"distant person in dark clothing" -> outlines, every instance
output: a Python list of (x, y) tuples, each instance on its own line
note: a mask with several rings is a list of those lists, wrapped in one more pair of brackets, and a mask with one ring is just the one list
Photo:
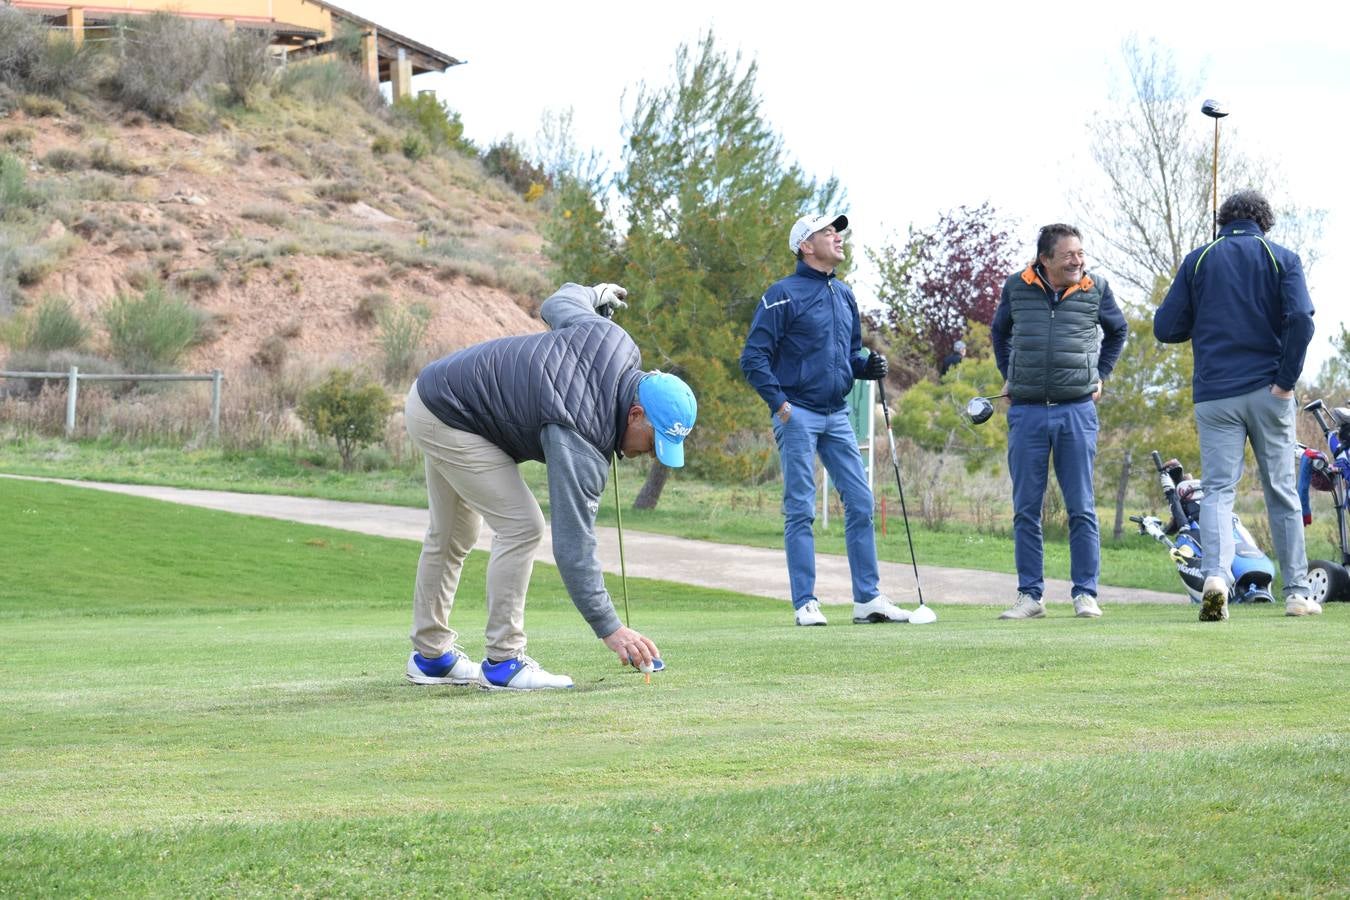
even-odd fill
[(953, 367), (961, 363), (966, 355), (966, 344), (962, 340), (957, 340), (953, 347), (953, 352), (943, 358), (939, 366), (939, 375), (944, 376)]
[(1203, 495), (1199, 520), (1205, 578), (1199, 620), (1219, 622), (1228, 618), (1229, 575), (1235, 551), (1231, 515), (1247, 442), (1251, 443), (1261, 477), (1272, 539), (1278, 554), (1287, 616), (1317, 615), (1323, 610), (1310, 594), (1301, 510), (1295, 487), (1295, 388), (1313, 332), (1313, 309), (1299, 255), (1264, 238), (1275, 222), (1269, 202), (1257, 191), (1242, 191), (1228, 198), (1218, 210), (1219, 237), (1187, 255), (1154, 319), (1154, 336), (1163, 343), (1191, 342), (1194, 359), (1193, 396), (1201, 456)]

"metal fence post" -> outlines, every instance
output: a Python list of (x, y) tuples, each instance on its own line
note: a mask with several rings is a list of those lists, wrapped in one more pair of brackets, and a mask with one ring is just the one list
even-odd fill
[(219, 369), (213, 369), (212, 374), (211, 428), (213, 441), (218, 441), (220, 434), (220, 415), (223, 372)]
[(65, 430), (67, 439), (73, 439), (75, 431), (77, 394), (78, 390), (78, 366), (72, 365), (69, 370), (68, 377), (68, 386)]

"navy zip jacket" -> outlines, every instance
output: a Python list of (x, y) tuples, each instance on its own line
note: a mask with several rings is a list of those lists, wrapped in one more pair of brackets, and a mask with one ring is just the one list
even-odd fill
[(1312, 305), (1299, 255), (1266, 239), (1255, 221), (1237, 220), (1223, 227), (1216, 240), (1191, 252), (1183, 262), (1161, 306), (1154, 312), (1154, 336), (1163, 344), (1191, 341), (1194, 360), (1193, 401), (1200, 402), (1238, 396), (1272, 385), (1292, 391), (1302, 371), (1307, 348), (1314, 331)]
[(834, 273), (822, 273), (799, 260), (794, 274), (775, 283), (766, 291), (756, 309), (739, 363), (748, 381), (769, 406), (771, 413), (776, 413), (785, 401), (817, 413), (830, 414), (843, 409), (854, 380), (861, 375), (867, 354), (862, 354), (861, 329), (858, 307), (851, 288), (835, 278)]

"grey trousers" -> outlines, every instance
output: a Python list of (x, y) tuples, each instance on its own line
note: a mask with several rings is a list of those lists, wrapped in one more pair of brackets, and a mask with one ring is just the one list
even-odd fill
[(1196, 403), (1194, 412), (1199, 438), (1204, 496), (1201, 502), (1200, 523), (1204, 576), (1220, 576), (1228, 580), (1235, 549), (1231, 521), (1237, 485), (1243, 471), (1245, 444), (1250, 441), (1260, 474), (1269, 524), (1283, 584), (1284, 595), (1308, 595), (1307, 564), (1301, 509), (1296, 490), (1295, 458), (1295, 399), (1277, 399), (1267, 386), (1244, 395)]
[(427, 410), (414, 385), (405, 402), (405, 423), (408, 433), (423, 454), (428, 493), (430, 520), (418, 565), (414, 596), (411, 638), (414, 647), (423, 657), (434, 658), (449, 650), (458, 638), (449, 621), (464, 561), (477, 539), (484, 519), (495, 533), (486, 575), (487, 622), (485, 632), (485, 654), (496, 661), (514, 657), (525, 650), (524, 609), (535, 553), (544, 533), (545, 522), (540, 507), (519, 473), (519, 467), (507, 454), (481, 436), (448, 427)]

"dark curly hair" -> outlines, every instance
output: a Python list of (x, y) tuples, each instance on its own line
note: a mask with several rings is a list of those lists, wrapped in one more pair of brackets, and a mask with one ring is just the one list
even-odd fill
[(1242, 190), (1228, 197), (1219, 208), (1218, 215), (1218, 223), (1220, 228), (1238, 220), (1253, 220), (1263, 232), (1269, 232), (1275, 224), (1275, 218), (1272, 208), (1263, 194), (1255, 190)]
[(1071, 236), (1077, 238), (1081, 241), (1081, 232), (1074, 226), (1061, 223), (1057, 223), (1044, 226), (1040, 229), (1037, 244), (1037, 257), (1052, 257), (1056, 245), (1061, 238)]

